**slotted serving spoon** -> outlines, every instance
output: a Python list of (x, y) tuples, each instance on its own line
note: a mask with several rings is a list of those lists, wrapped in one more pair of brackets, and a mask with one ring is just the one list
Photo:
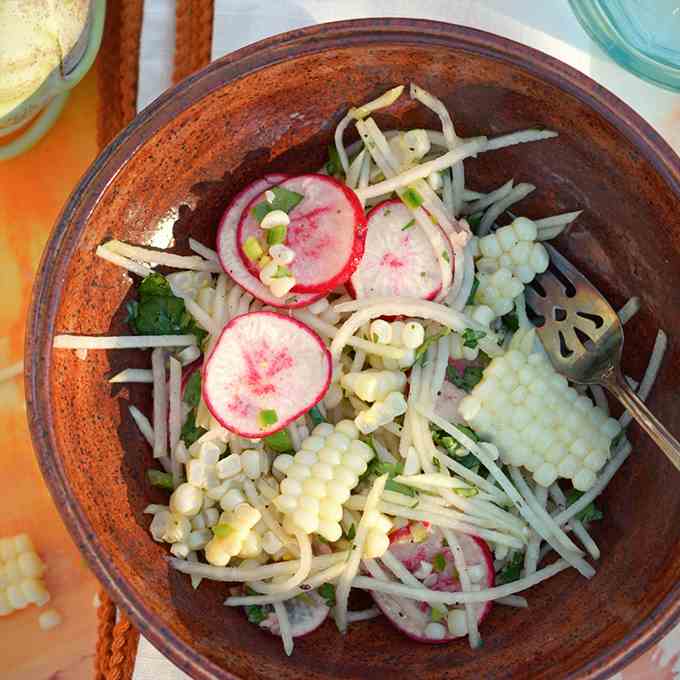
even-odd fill
[(676, 468), (680, 471), (680, 442), (662, 425), (625, 381), (620, 365), (624, 340), (623, 327), (616, 312), (596, 288), (567, 260), (552, 246), (544, 244), (549, 251), (551, 263), (548, 269), (526, 288), (527, 305), (538, 315), (543, 317), (543, 323), (537, 327), (537, 331), (556, 370), (573, 382), (586, 385), (601, 384), (618, 399), (662, 450)]

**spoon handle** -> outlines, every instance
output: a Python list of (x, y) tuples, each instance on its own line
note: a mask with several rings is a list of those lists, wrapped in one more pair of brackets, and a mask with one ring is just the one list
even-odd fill
[(617, 371), (603, 384), (624, 406), (664, 453), (676, 469), (680, 470), (680, 443), (651, 412), (644, 403), (629, 386), (624, 379), (620, 371)]

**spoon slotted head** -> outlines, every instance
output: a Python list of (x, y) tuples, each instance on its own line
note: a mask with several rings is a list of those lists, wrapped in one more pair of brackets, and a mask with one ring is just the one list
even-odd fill
[(620, 367), (620, 363), (624, 340), (623, 327), (616, 312), (596, 288), (572, 264), (550, 245), (544, 244), (550, 255), (550, 267), (526, 288), (527, 305), (543, 320), (537, 331), (555, 369), (572, 382), (583, 384), (601, 384), (619, 400), (662, 450), (676, 468), (680, 471), (680, 443), (654, 416), (625, 381)]

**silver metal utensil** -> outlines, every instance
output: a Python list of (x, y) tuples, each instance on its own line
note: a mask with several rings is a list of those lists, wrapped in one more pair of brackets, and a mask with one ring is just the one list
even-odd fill
[(623, 327), (616, 312), (594, 286), (568, 261), (554, 247), (544, 244), (549, 251), (551, 263), (547, 271), (537, 277), (526, 289), (527, 305), (544, 320), (537, 331), (556, 370), (574, 383), (602, 385), (620, 401), (662, 450), (676, 468), (680, 471), (680, 443), (655, 417), (625, 381), (620, 365), (624, 340)]

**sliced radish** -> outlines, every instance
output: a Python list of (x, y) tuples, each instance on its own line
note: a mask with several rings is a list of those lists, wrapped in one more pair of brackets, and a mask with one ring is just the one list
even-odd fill
[[(346, 186), (331, 177), (317, 174), (303, 174), (280, 182), (279, 186), (302, 195), (302, 201), (289, 212), (290, 223), (287, 228), (286, 245), (295, 252), (295, 259), (288, 267), (297, 282), (291, 291), (301, 293), (325, 293), (346, 282), (355, 270), (363, 256), (366, 227), (365, 215), (356, 194)], [(262, 193), (253, 198), (242, 215), (238, 230), (239, 253), (243, 263), (254, 276), (258, 275), (257, 265), (249, 260), (243, 251), (243, 245), (248, 238), (253, 237), (263, 240), (265, 234), (252, 212), (253, 207), (266, 199)]]
[[(460, 591), (460, 585), (455, 568), (452, 552), (445, 542), (444, 536), (438, 528), (430, 528), (425, 535), (424, 540), (415, 540), (424, 532), (405, 532), (399, 529), (399, 538), (391, 542), (390, 551), (413, 575), (422, 569), (421, 563), (435, 564), (431, 574), (423, 579), (423, 583), (431, 590), (454, 592)], [(426, 635), (425, 630), (432, 621), (432, 608), (429, 604), (382, 593), (372, 592), (372, 596), (378, 606), (394, 626), (415, 640), (434, 644), (448, 642), (456, 638), (449, 633), (445, 620), (440, 621), (447, 631), (443, 639), (434, 639)], [(494, 572), (492, 555), (486, 543), (477, 537), (456, 533), (473, 586), (483, 590), (494, 585)], [(478, 623), (482, 622), (489, 612), (492, 606), (489, 602), (474, 605)], [(444, 569), (437, 572), (438, 563), (443, 560)]]
[[(429, 300), (434, 299), (441, 289), (442, 282), (439, 261), (425, 232), (415, 221), (410, 211), (399, 199), (390, 199), (376, 206), (368, 213), (366, 244), (363, 258), (350, 280), (352, 294), (357, 298), (376, 296), (390, 296), (413, 297)], [(443, 234), (449, 262), (453, 263), (453, 254), (448, 238)]]
[[(330, 611), (324, 600), (315, 590), (284, 601), (284, 605), (290, 622), (293, 637), (301, 637), (309, 634), (321, 626), (326, 619)], [(279, 621), (272, 605), (260, 605), (262, 615), (265, 615), (258, 626), (274, 635), (280, 636)], [(248, 614), (248, 606), (245, 613)]]
[(450, 382), (445, 380), (435, 402), (435, 413), (449, 422), (459, 424), (457, 423), (466, 424), (459, 413), (458, 409), (460, 402), (468, 394), (463, 390), (458, 388)]
[[(223, 427), (246, 438), (260, 438), (282, 429), (321, 400), (327, 391), (332, 371), (331, 355), (319, 336), (307, 326), (294, 319), (271, 312), (255, 312), (235, 317), (224, 328), (203, 370), (202, 393), (206, 406)], [(271, 418), (263, 420), (265, 413)]]
[(253, 198), (261, 195), (267, 189), (285, 180), (286, 175), (269, 175), (250, 184), (235, 197), (223, 215), (218, 229), (217, 240), (217, 251), (222, 267), (231, 278), (246, 291), (261, 301), (272, 306), (283, 308), (295, 308), (307, 306), (320, 298), (324, 294), (291, 294), (282, 299), (273, 295), (268, 287), (261, 283), (258, 277), (252, 274), (244, 264), (238, 252), (237, 240), (237, 229), (243, 212)]

